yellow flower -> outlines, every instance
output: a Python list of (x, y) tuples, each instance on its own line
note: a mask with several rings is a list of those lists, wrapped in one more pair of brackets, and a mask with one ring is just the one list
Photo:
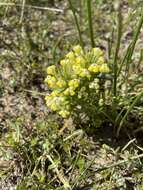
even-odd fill
[(47, 83), (48, 83), (48, 80), (52, 77), (48, 75), (45, 79), (44, 82)]
[(73, 49), (76, 54), (79, 54), (83, 53), (82, 47), (79, 45), (77, 45), (73, 47)]
[(61, 110), (59, 113), (63, 118), (67, 118), (70, 114), (70, 112), (65, 110)]
[(83, 69), (79, 66), (81, 65), (73, 65), (73, 70), (77, 76), (81, 71)]
[(59, 97), (55, 96), (57, 97), (52, 97), (51, 104), (48, 106), (54, 111), (60, 110), (61, 104), (62, 102), (63, 104), (63, 100), (62, 97)]
[(45, 98), (47, 106), (50, 106), (52, 101), (52, 97), (49, 95), (48, 94)]
[(66, 82), (64, 80), (60, 80), (56, 83), (59, 88), (62, 88), (66, 86)]
[(74, 90), (75, 89), (79, 86), (80, 82), (80, 80), (78, 79), (72, 79), (74, 80), (70, 80), (68, 84), (70, 88), (71, 86)]
[(105, 63), (105, 62), (103, 57), (99, 57), (97, 61), (97, 65), (98, 63), (100, 65)]
[(63, 105), (67, 103), (66, 99), (67, 98), (63, 96), (59, 98), (60, 105), (62, 102)]
[(50, 107), (53, 111), (57, 111), (58, 109), (58, 108), (57, 104), (53, 103), (53, 105), (52, 103)]
[(60, 92), (55, 90), (50, 94), (51, 96), (52, 97), (56, 97), (60, 95), (59, 93)]
[(72, 87), (67, 88), (63, 93), (65, 96), (74, 96), (75, 95), (75, 91), (73, 90), (76, 90)]
[[(97, 79), (96, 74), (100, 73), (105, 73), (109, 72), (109, 68), (104, 59), (102, 50), (98, 48), (94, 48), (88, 52), (84, 52), (81, 46), (79, 45), (73, 47), (72, 51), (71, 51), (66, 55), (64, 59), (60, 61), (60, 66), (59, 68), (54, 65), (48, 67), (47, 70), (48, 75), (44, 82), (48, 83), (48, 84), (52, 91), (51, 94), (46, 96), (45, 98), (47, 106), (52, 110), (55, 111), (65, 118), (70, 116), (70, 115), (74, 109), (73, 105), (77, 106), (78, 105), (78, 101), (82, 100), (82, 98), (87, 99), (87, 101), (91, 99), (88, 93), (90, 93), (89, 88), (93, 88), (96, 94), (100, 92), (99, 79)], [(99, 105), (102, 105), (102, 101), (103, 100), (98, 98), (97, 103), (99, 103)]]
[(69, 96), (70, 94), (70, 89), (68, 88), (62, 93), (66, 96)]
[(56, 86), (56, 82), (57, 82), (56, 78), (51, 76), (47, 76), (47, 78), (45, 80), (46, 84), (47, 82), (50, 88), (55, 88)]
[(75, 56), (73, 52), (69, 52), (66, 56), (66, 58), (71, 59), (69, 60), (74, 60), (75, 58)]
[(81, 65), (84, 66), (86, 61), (85, 60), (82, 56), (80, 56), (76, 58), (76, 63)]
[(93, 64), (89, 66), (88, 70), (91, 72), (98, 73), (100, 68), (100, 66), (95, 64)]
[(80, 73), (79, 74), (80, 77), (84, 78), (85, 77), (90, 78), (91, 76), (88, 70), (86, 69), (82, 69)]
[(108, 66), (106, 65), (108, 64), (103, 64), (102, 66), (101, 64), (99, 71), (102, 73), (108, 73), (110, 71)]
[(103, 51), (99, 48), (93, 48), (92, 51), (94, 55), (94, 56), (98, 57), (103, 56)]
[(60, 61), (60, 63), (63, 67), (64, 66), (68, 64), (68, 60), (66, 59), (64, 59)]
[(75, 95), (75, 93), (74, 89), (71, 88), (70, 91), (70, 95), (73, 96)]
[(54, 75), (56, 71), (56, 69), (55, 65), (51, 65), (53, 66), (49, 66), (47, 69), (47, 73), (50, 75)]
[(46, 101), (49, 100), (50, 95), (46, 95), (45, 98)]

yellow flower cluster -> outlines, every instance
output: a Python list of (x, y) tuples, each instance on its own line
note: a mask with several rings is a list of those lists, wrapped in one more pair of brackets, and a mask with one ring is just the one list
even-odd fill
[(103, 52), (98, 48), (94, 48), (89, 51), (86, 51), (86, 52), (82, 49), (80, 45), (78, 45), (73, 47), (71, 51), (67, 54), (66, 54), (65, 58), (60, 61), (60, 66), (58, 67), (54, 66), (56, 65), (49, 66), (47, 69), (47, 73), (48, 75), (45, 81), (52, 90), (51, 94), (46, 96), (46, 102), (47, 106), (51, 108), (53, 111), (57, 111), (61, 116), (65, 118), (69, 116), (71, 114), (72, 110), (73, 101), (82, 97), (82, 90), (85, 86), (85, 82), (86, 83), (90, 89), (92, 85), (91, 85), (95, 78), (101, 73), (105, 74), (109, 72), (109, 68), (103, 57)]

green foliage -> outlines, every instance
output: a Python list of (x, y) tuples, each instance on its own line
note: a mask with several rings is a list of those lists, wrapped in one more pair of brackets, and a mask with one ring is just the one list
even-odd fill
[[(0, 61), (0, 150), (0, 189), (30, 189), (34, 190), (43, 189), (63, 190), (92, 189), (96, 190), (103, 189), (133, 189), (141, 190), (143, 185), (142, 165), (143, 159), (142, 148), (138, 141), (142, 141), (143, 99), (143, 79), (142, 74), (143, 52), (140, 34), (142, 30), (143, 18), (141, 8), (142, 0), (119, 1), (103, 0), (82, 1), (72, 0), (66, 1), (54, 0), (31, 0), (27, 1), (11, 0), (0, 0), (0, 13), (1, 19), (0, 26), (1, 50)], [(48, 107), (65, 117), (71, 115), (73, 119), (64, 119), (47, 108), (44, 99), (45, 95)], [(48, 78), (46, 80), (50, 88), (44, 85), (47, 65)], [(126, 133), (129, 138), (141, 136), (130, 140), (126, 139)], [(115, 131), (119, 139), (114, 139)], [(80, 43), (81, 47), (72, 45)], [(69, 48), (73, 50), (67, 54)]]
[[(19, 173), (14, 174), (18, 175), (20, 179), (17, 182), (16, 189), (64, 189), (74, 189), (88, 187), (94, 187), (95, 190), (99, 188), (106, 189), (107, 187), (126, 188), (128, 187), (128, 183), (138, 183), (139, 186), (143, 178), (140, 172), (142, 154), (138, 155), (136, 150), (132, 149), (128, 151), (128, 147), (135, 141), (130, 142), (119, 151), (119, 147), (116, 150), (106, 145), (101, 146), (99, 151), (93, 149), (98, 146), (92, 140), (88, 139), (86, 134), (81, 130), (76, 130), (70, 120), (66, 121), (63, 127), (51, 114), (45, 121), (39, 120), (35, 121), (31, 129), (24, 128), (25, 118), (21, 117), (9, 124), (9, 133), (4, 135), (1, 140), (0, 149), (4, 159), (8, 161), (12, 160), (12, 163), (7, 170), (3, 168), (0, 173), (0, 177), (2, 182), (11, 178), (15, 171)], [(104, 158), (104, 163), (99, 167), (97, 163)], [(122, 159), (118, 162), (113, 159), (118, 158)], [(98, 156), (101, 150), (102, 155)], [(90, 183), (89, 179), (91, 179), (93, 183)], [(66, 132), (62, 131), (66, 128)], [(113, 160), (111, 161), (111, 156)]]
[[(110, 31), (110, 35), (106, 32), (108, 43), (108, 62), (110, 62), (112, 66), (112, 78), (111, 76), (113, 93), (111, 96), (111, 102), (114, 102), (110, 108), (105, 111), (106, 116), (102, 121), (108, 118), (109, 120), (115, 127), (114, 127), (117, 131), (117, 137), (121, 127), (117, 127), (122, 125), (122, 119), (125, 118), (123, 111), (129, 113), (126, 119), (126, 127), (130, 125), (129, 119), (134, 111), (134, 105), (132, 110), (128, 109), (131, 105), (134, 97), (130, 94), (135, 93), (135, 97), (139, 95), (132, 87), (132, 83), (128, 79), (132, 77), (137, 72), (138, 68), (137, 66), (135, 72), (134, 68), (134, 64), (132, 59), (134, 56), (135, 45), (136, 45), (141, 30), (143, 17), (140, 9), (136, 10), (136, 14), (134, 15), (129, 14), (129, 16), (124, 20), (123, 15), (122, 17), (123, 11), (123, 3), (116, 2), (112, 3), (112, 6), (109, 18), (113, 17), (108, 22), (108, 26), (103, 25), (102, 23), (96, 27), (96, 17), (99, 21), (103, 19), (102, 12), (101, 10), (101, 18), (99, 12), (100, 8), (102, 8), (103, 3), (108, 10), (108, 6), (111, 2), (101, 1), (96, 3), (98, 6), (98, 10), (92, 12), (90, 3), (94, 4), (94, 1), (89, 3), (89, 1), (85, 1), (79, 5), (81, 9), (79, 15), (82, 19), (78, 18), (78, 12), (75, 8), (76, 6), (74, 1), (70, 1), (71, 6), (73, 14), (77, 14), (76, 18), (74, 17), (76, 23), (81, 24), (81, 28), (80, 29), (84, 31), (82, 36), (85, 35), (86, 39), (88, 35), (87, 30), (83, 27), (90, 29), (90, 35), (91, 47), (99, 42), (94, 43), (98, 28), (101, 29), (99, 33), (102, 33), (102, 27), (104, 32), (104, 30)], [(131, 41), (128, 46), (128, 48), (123, 51), (124, 43), (122, 43), (125, 31), (126, 25), (129, 20), (132, 20), (131, 24), (133, 23), (137, 25), (136, 29), (132, 31), (133, 37)], [(139, 21), (136, 24), (133, 20), (132, 21), (133, 17), (137, 17)], [(117, 28), (113, 27), (113, 31), (109, 25), (114, 25), (114, 23), (118, 23), (116, 24)], [(135, 6), (131, 0), (127, 6)], [(78, 30), (79, 26), (77, 26), (80, 40), (82, 32)], [(82, 39), (82, 44), (86, 44), (87, 41), (89, 42), (89, 40), (84, 40)], [(93, 28), (97, 28), (95, 32), (96, 35), (93, 35)], [(97, 116), (93, 116), (95, 121)], [(140, 4), (139, 0), (136, 4)], [(99, 14), (95, 15), (96, 11)], [(136, 84), (139, 85), (139, 80)], [(86, 12), (89, 16), (87, 18)], [(142, 95), (139, 101), (141, 101)], [(140, 59), (142, 57), (140, 54)], [(89, 110), (87, 112), (91, 113)], [(112, 110), (111, 112), (108, 110)], [(141, 87), (140, 90), (141, 93)], [(83, 120), (86, 118), (82, 119)], [(132, 88), (132, 92), (131, 91)]]
[[(66, 173), (66, 169), (71, 169), (74, 175), (74, 171), (77, 176), (83, 170), (85, 166), (85, 162), (84, 157), (80, 155), (76, 155), (76, 151), (71, 154), (72, 151), (74, 151), (74, 144), (72, 144), (72, 131), (68, 131), (67, 135), (60, 132), (60, 126), (56, 120), (53, 116), (45, 121), (37, 121), (31, 129), (24, 128), (24, 122), (23, 118), (19, 118), (11, 123), (9, 123), (9, 133), (3, 136), (1, 143), (1, 147), (9, 147), (12, 151), (9, 153), (8, 149), (1, 149), (2, 154), (4, 159), (16, 159), (13, 163), (14, 168), (10, 168), (7, 172), (5, 170), (4, 175), (8, 172), (12, 172), (17, 169), (20, 173), (21, 178), (17, 185), (17, 189), (24, 189), (22, 188), (30, 189), (45, 188), (47, 189), (52, 188), (56, 189), (57, 185), (55, 184), (60, 184), (57, 186), (65, 189), (69, 189), (69, 183), (67, 177), (64, 176), (64, 171), (69, 178), (71, 185), (74, 181), (71, 177), (70, 171)], [(83, 133), (82, 134), (77, 131), (77, 134), (74, 135), (75, 142), (79, 143), (81, 140), (83, 144), (87, 143), (85, 138), (85, 143), (82, 139)], [(78, 151), (80, 151), (80, 147), (78, 147)], [(1, 173), (1, 177), (3, 176)]]

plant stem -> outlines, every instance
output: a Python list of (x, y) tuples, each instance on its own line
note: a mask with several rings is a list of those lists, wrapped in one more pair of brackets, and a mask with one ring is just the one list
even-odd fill
[(91, 3), (91, 0), (87, 0), (87, 7), (88, 19), (89, 33), (91, 42), (91, 46), (94, 47), (95, 47), (94, 37), (93, 30), (92, 17)]
[(69, 4), (73, 14), (75, 22), (79, 36), (80, 45), (81, 45), (84, 50), (84, 46), (81, 32), (80, 27), (76, 13), (76, 12), (71, 0), (68, 0)]
[(71, 185), (70, 187), (68, 180), (65, 178), (66, 177), (62, 175), (58, 169), (57, 165), (55, 163), (51, 157), (50, 155), (46, 155), (46, 156), (51, 163), (54, 167), (54, 171), (56, 172), (57, 176), (62, 183), (63, 183), (64, 187), (65, 190), (68, 189), (68, 190), (71, 189)]
[(115, 52), (114, 61), (113, 70), (114, 74), (113, 87), (113, 93), (115, 97), (117, 94), (117, 76), (118, 64), (117, 66), (118, 60), (118, 55), (120, 47), (121, 42), (122, 30), (122, 18), (121, 7), (121, 3), (119, 3), (118, 8), (118, 13), (117, 18), (118, 22), (117, 35), (117, 42)]

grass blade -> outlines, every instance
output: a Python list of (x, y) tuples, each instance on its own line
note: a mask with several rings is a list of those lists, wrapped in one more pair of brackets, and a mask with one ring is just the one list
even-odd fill
[(92, 17), (91, 3), (91, 0), (87, 0), (87, 7), (88, 19), (89, 33), (91, 42), (91, 46), (94, 47), (95, 47), (94, 37), (93, 30)]
[(67, 189), (70, 190), (71, 188), (71, 187), (66, 177), (64, 176), (63, 175), (59, 170), (56, 164), (53, 159), (52, 159), (50, 155), (46, 155), (46, 156), (51, 163), (54, 167), (54, 170), (57, 175), (57, 176), (62, 183), (63, 183), (64, 187), (65, 190)]
[[(134, 34), (132, 42), (130, 43), (128, 47), (125, 55), (118, 71), (118, 75), (119, 77), (120, 73), (122, 70), (124, 63), (126, 63), (126, 73), (130, 72), (129, 71), (129, 65), (131, 62), (132, 57), (135, 47), (137, 41), (143, 24), (143, 14), (142, 14), (139, 21), (137, 28)], [(127, 73), (125, 77), (126, 79), (127, 77)]]
[(121, 121), (117, 130), (117, 138), (119, 135), (120, 131), (123, 126), (123, 125), (126, 120), (126, 119), (131, 111), (135, 105), (140, 99), (143, 95), (143, 90), (135, 99), (132, 103), (129, 108), (126, 112), (124, 116)]

